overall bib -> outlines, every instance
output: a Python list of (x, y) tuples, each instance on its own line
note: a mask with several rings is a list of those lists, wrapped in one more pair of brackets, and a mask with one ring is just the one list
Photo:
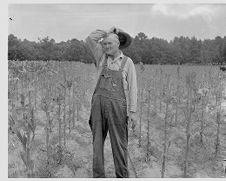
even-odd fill
[(109, 131), (115, 169), (116, 177), (121, 178), (129, 177), (127, 165), (127, 157), (128, 135), (128, 127), (127, 106), (125, 94), (123, 86), (123, 82), (122, 71), (125, 65), (127, 58), (128, 57), (124, 56), (119, 70), (111, 70), (107, 68), (107, 59), (105, 59), (101, 73), (95, 90), (92, 99), (91, 113), (89, 123), (93, 136), (93, 177), (105, 177), (104, 164), (104, 142), (107, 135), (108, 129)]

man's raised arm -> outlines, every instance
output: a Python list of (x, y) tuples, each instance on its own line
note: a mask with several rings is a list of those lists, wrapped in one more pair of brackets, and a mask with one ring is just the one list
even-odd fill
[(95, 59), (95, 63), (96, 67), (99, 67), (99, 65), (102, 55), (103, 57), (103, 51), (101, 43), (100, 45), (100, 40), (105, 36), (107, 32), (103, 30), (97, 30), (90, 33), (90, 35), (86, 38), (86, 42), (92, 53), (93, 54)]

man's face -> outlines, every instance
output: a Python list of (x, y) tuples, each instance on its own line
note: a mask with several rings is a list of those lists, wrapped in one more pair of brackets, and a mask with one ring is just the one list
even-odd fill
[(103, 40), (102, 44), (104, 52), (109, 55), (114, 55), (119, 49), (119, 42), (115, 39), (111, 37), (107, 37)]

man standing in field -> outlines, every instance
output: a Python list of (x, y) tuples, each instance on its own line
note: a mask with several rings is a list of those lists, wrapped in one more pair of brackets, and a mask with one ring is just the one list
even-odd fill
[(122, 53), (121, 49), (128, 47), (131, 43), (131, 39), (129, 35), (121, 30), (114, 27), (108, 32), (101, 30), (97, 30), (93, 32), (87, 37), (86, 41), (95, 59), (95, 63), (99, 77), (92, 99), (91, 113), (89, 123), (93, 136), (93, 177), (105, 177), (104, 164), (104, 143), (108, 130), (109, 130), (113, 156), (115, 167), (116, 177), (129, 177), (127, 158), (128, 152), (127, 148), (128, 144), (128, 122), (133, 116), (137, 108), (137, 84), (135, 67), (133, 61)]

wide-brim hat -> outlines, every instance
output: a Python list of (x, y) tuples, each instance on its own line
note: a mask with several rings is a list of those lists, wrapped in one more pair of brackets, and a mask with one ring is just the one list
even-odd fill
[(121, 49), (125, 49), (126, 48), (131, 44), (132, 40), (131, 36), (127, 33), (120, 29), (119, 28), (119, 32), (117, 33), (116, 32), (116, 28), (114, 31), (115, 35), (116, 34), (118, 35), (120, 44), (119, 47)]
[(121, 31), (122, 32), (118, 32), (117, 34), (119, 38), (120, 45), (119, 48), (121, 49), (125, 49), (126, 48), (131, 44), (132, 40), (132, 39), (128, 33)]

